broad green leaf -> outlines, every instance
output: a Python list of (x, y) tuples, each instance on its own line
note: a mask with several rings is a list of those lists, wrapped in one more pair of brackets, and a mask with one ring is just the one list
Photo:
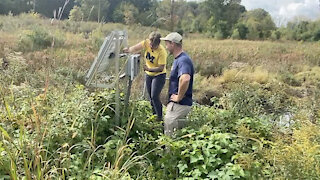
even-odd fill
[(190, 163), (194, 163), (201, 160), (204, 160), (203, 155), (198, 153), (190, 157)]
[(195, 169), (192, 174), (193, 178), (197, 178), (201, 176), (202, 173), (201, 172), (199, 169)]
[(179, 173), (181, 173), (187, 168), (188, 168), (187, 164), (178, 164), (178, 166), (177, 166), (179, 169)]

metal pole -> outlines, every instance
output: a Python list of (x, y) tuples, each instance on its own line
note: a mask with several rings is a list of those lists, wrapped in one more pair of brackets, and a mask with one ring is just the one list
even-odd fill
[(129, 106), (129, 102), (131, 91), (132, 81), (130, 76), (128, 79), (128, 85), (125, 101), (125, 109), (123, 113), (124, 114), (127, 110)]
[(116, 87), (115, 101), (116, 105), (115, 110), (115, 122), (116, 126), (120, 126), (120, 98), (119, 81), (119, 57), (120, 45), (119, 32), (116, 32), (115, 35), (115, 46), (116, 44), (115, 50), (116, 48), (115, 55), (115, 72), (116, 76), (115, 89)]

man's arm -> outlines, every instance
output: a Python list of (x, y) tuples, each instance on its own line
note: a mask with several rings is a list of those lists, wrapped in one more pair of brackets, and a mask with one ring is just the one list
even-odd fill
[(178, 92), (177, 96), (176, 94), (171, 95), (171, 96), (170, 100), (176, 102), (180, 102), (183, 98), (184, 97), (187, 90), (188, 89), (191, 77), (189, 74), (182, 74), (179, 78), (179, 83)]

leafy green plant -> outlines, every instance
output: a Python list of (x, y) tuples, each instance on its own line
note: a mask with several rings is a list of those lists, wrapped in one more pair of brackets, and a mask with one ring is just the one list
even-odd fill
[(162, 157), (159, 161), (162, 169), (157, 171), (158, 175), (162, 175), (164, 177), (182, 179), (190, 178), (201, 179), (238, 179), (244, 177), (244, 171), (239, 165), (235, 164), (234, 157), (239, 149), (239, 145), (236, 136), (226, 133), (214, 133), (214, 131), (208, 127), (198, 131), (188, 130), (183, 131), (180, 135), (178, 139), (174, 139), (160, 138), (158, 142), (166, 147), (165, 153), (162, 153)]
[(20, 38), (18, 44), (18, 49), (23, 52), (32, 51), (44, 49), (49, 47), (53, 47), (62, 46), (64, 41), (60, 32), (60, 36), (58, 31), (53, 34), (55, 35), (51, 35), (49, 31), (41, 27), (36, 26), (30, 31), (24, 31), (20, 36)]
[(319, 144), (320, 136), (317, 125), (312, 124), (307, 122), (302, 124), (300, 128), (294, 129), (292, 136), (277, 136), (276, 139), (271, 148), (266, 150), (266, 158), (274, 168), (274, 172), (273, 173), (276, 177), (280, 177), (286, 179), (317, 179), (320, 177), (319, 164), (320, 166), (319, 151), (320, 153)]
[(70, 20), (75, 21), (82, 21), (84, 17), (84, 15), (80, 8), (78, 6), (74, 6), (70, 12), (69, 17)]
[(291, 103), (287, 96), (284, 92), (277, 89), (271, 89), (273, 87), (271, 83), (270, 90), (268, 88), (262, 89), (257, 84), (253, 85), (249, 85), (244, 83), (240, 84), (235, 84), (235, 86), (231, 86), (232, 90), (220, 99), (220, 103), (227, 109), (230, 110), (240, 117), (252, 117), (260, 115), (280, 115), (288, 111), (290, 103)]

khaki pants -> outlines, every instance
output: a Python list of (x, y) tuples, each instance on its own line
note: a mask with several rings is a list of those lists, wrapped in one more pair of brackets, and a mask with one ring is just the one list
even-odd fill
[(186, 119), (185, 119), (187, 115), (190, 111), (191, 110), (191, 106), (183, 105), (181, 105), (177, 103), (169, 102), (168, 106), (167, 104), (167, 109), (166, 114), (164, 118), (164, 134), (170, 136), (172, 136), (175, 131), (184, 127), (185, 127), (186, 122)]

